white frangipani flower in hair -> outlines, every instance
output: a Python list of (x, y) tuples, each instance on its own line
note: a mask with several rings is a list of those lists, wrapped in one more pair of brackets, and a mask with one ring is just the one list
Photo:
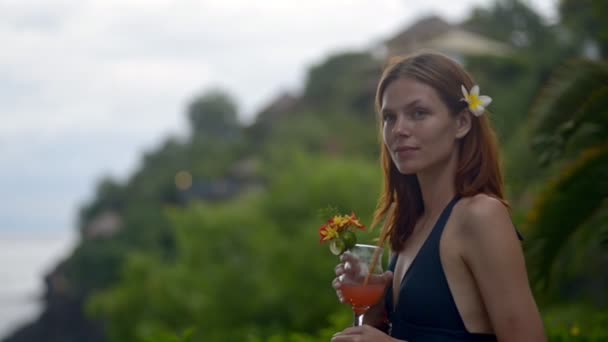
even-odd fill
[(483, 114), (486, 108), (492, 101), (491, 97), (484, 95), (479, 95), (479, 85), (474, 85), (471, 89), (471, 93), (468, 92), (464, 85), (461, 85), (461, 89), (464, 97), (460, 100), (467, 102), (468, 106), (471, 111), (475, 116), (479, 116)]

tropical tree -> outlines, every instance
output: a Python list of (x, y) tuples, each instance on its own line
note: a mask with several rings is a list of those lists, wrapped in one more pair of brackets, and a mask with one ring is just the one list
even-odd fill
[[(107, 331), (111, 341), (161, 341), (160, 336), (182, 335), (191, 330), (194, 341), (303, 341), (304, 336), (320, 334), (332, 336), (322, 328), (331, 323), (333, 332), (337, 331), (332, 313), (341, 322), (348, 322), (349, 308), (338, 303), (329, 285), (336, 260), (325, 245), (319, 245), (318, 227), (324, 222), (316, 213), (329, 205), (337, 206), (340, 212), (357, 212), (366, 223), (371, 219), (375, 198), (368, 195), (379, 189), (379, 171), (374, 162), (341, 158), (322, 158), (294, 151), (292, 157), (281, 165), (273, 165), (275, 178), (266, 191), (248, 194), (224, 203), (195, 202), (185, 208), (164, 209), (176, 238), (176, 253), (174, 258), (163, 258), (148, 251), (130, 253), (120, 279), (112, 288), (97, 294), (89, 303), (89, 310), (107, 323)], [(376, 233), (367, 231), (358, 235), (362, 242), (369, 242)]]
[(219, 90), (211, 90), (195, 98), (190, 104), (188, 110), (188, 117), (194, 138), (202, 138), (206, 140), (212, 140), (216, 139), (227, 140), (231, 140), (237, 137), (240, 130), (237, 113), (238, 109), (236, 104), (230, 95), (223, 91)]
[[(565, 312), (548, 314), (549, 325), (560, 320), (559, 316), (576, 317), (587, 325), (586, 330), (594, 329), (593, 338), (607, 338), (608, 333), (605, 329), (598, 331), (598, 326), (606, 326), (608, 319), (602, 312), (608, 305), (608, 278), (604, 271), (608, 264), (608, 62), (578, 60), (567, 63), (557, 70), (540, 92), (527, 125), (527, 132), (538, 159), (537, 167), (542, 168), (541, 177), (531, 177), (531, 188), (539, 190), (534, 203), (526, 218), (524, 228), (528, 233), (527, 254), (530, 264), (531, 278), (543, 306), (566, 306), (573, 305), (579, 309), (570, 308)], [(582, 331), (577, 324), (572, 332), (578, 334)]]
[(588, 42), (596, 44), (599, 50), (599, 54), (605, 58), (608, 57), (608, 21), (605, 19), (608, 14), (608, 2), (601, 0), (561, 0), (559, 4), (559, 11), (561, 18), (562, 24), (577, 33), (577, 36), (582, 37), (583, 43)]

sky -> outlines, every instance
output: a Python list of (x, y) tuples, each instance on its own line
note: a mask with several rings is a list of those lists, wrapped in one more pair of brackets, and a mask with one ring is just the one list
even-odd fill
[[(169, 136), (187, 136), (185, 109), (191, 99), (209, 89), (222, 88), (232, 95), (238, 103), (242, 122), (251, 122), (255, 113), (284, 90), (297, 93), (303, 84), (308, 68), (335, 52), (368, 48), (393, 35), (422, 16), (436, 14), (451, 22), (458, 22), (467, 16), (473, 6), (488, 6), (492, 0), (306, 0), (215, 0), (0, 0), (0, 233), (22, 233), (35, 234), (63, 232), (74, 228), (79, 207), (92, 200), (97, 182), (106, 175), (123, 182), (138, 167), (144, 152), (153, 150)], [(529, 4), (550, 21), (555, 18), (555, 0), (528, 0)]]

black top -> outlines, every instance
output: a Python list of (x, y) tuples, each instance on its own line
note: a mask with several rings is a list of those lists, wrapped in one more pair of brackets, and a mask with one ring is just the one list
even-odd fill
[[(496, 336), (491, 334), (472, 333), (468, 332), (458, 311), (453, 297), (447, 282), (440, 259), (439, 246), (441, 236), (453, 208), (460, 197), (455, 197), (444, 209), (435, 225), (406, 272), (401, 282), (398, 301), (395, 309), (393, 311), (393, 294), (392, 283), (388, 286), (385, 298), (388, 317), (391, 324), (390, 335), (398, 339), (403, 339), (409, 342), (472, 342), (476, 341), (481, 342), (497, 341)], [(396, 253), (392, 258), (388, 269), (394, 272), (398, 255)]]

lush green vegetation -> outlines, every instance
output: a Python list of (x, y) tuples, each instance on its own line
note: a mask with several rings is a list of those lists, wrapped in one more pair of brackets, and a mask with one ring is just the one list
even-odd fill
[[(318, 240), (318, 210), (332, 204), (343, 211), (354, 211), (369, 223), (381, 184), (376, 123), (373, 111), (373, 86), (382, 65), (365, 52), (347, 52), (335, 55), (310, 70), (304, 93), (279, 113), (264, 113), (248, 128), (237, 123), (237, 109), (229, 95), (215, 90), (196, 98), (187, 109), (192, 134), (185, 138), (172, 138), (144, 156), (139, 170), (123, 185), (109, 178), (100, 182), (94, 200), (81, 209), (80, 226), (83, 232), (96, 217), (109, 210), (121, 216), (122, 229), (111, 237), (83, 241), (64, 266), (72, 295), (86, 298), (89, 316), (105, 322), (110, 341), (157, 342), (184, 341), (322, 341), (351, 323), (349, 308), (339, 305), (330, 286), (335, 259)], [(570, 11), (583, 1), (563, 0), (560, 5), (563, 23), (547, 26), (532, 10), (516, 1), (499, 1), (490, 8), (475, 10), (464, 26), (513, 45), (513, 53), (505, 57), (474, 57), (465, 61), (484, 90), (493, 97), (492, 114), (504, 146), (507, 183), (517, 226), (523, 229), (532, 282), (552, 341), (598, 341), (608, 339), (608, 183), (608, 65), (606, 61), (568, 61), (580, 56), (581, 42), (596, 41), (605, 59), (607, 23), (601, 20), (608, 13), (602, 1), (587, 1), (596, 11)], [(371, 242), (377, 231), (362, 236)]]

